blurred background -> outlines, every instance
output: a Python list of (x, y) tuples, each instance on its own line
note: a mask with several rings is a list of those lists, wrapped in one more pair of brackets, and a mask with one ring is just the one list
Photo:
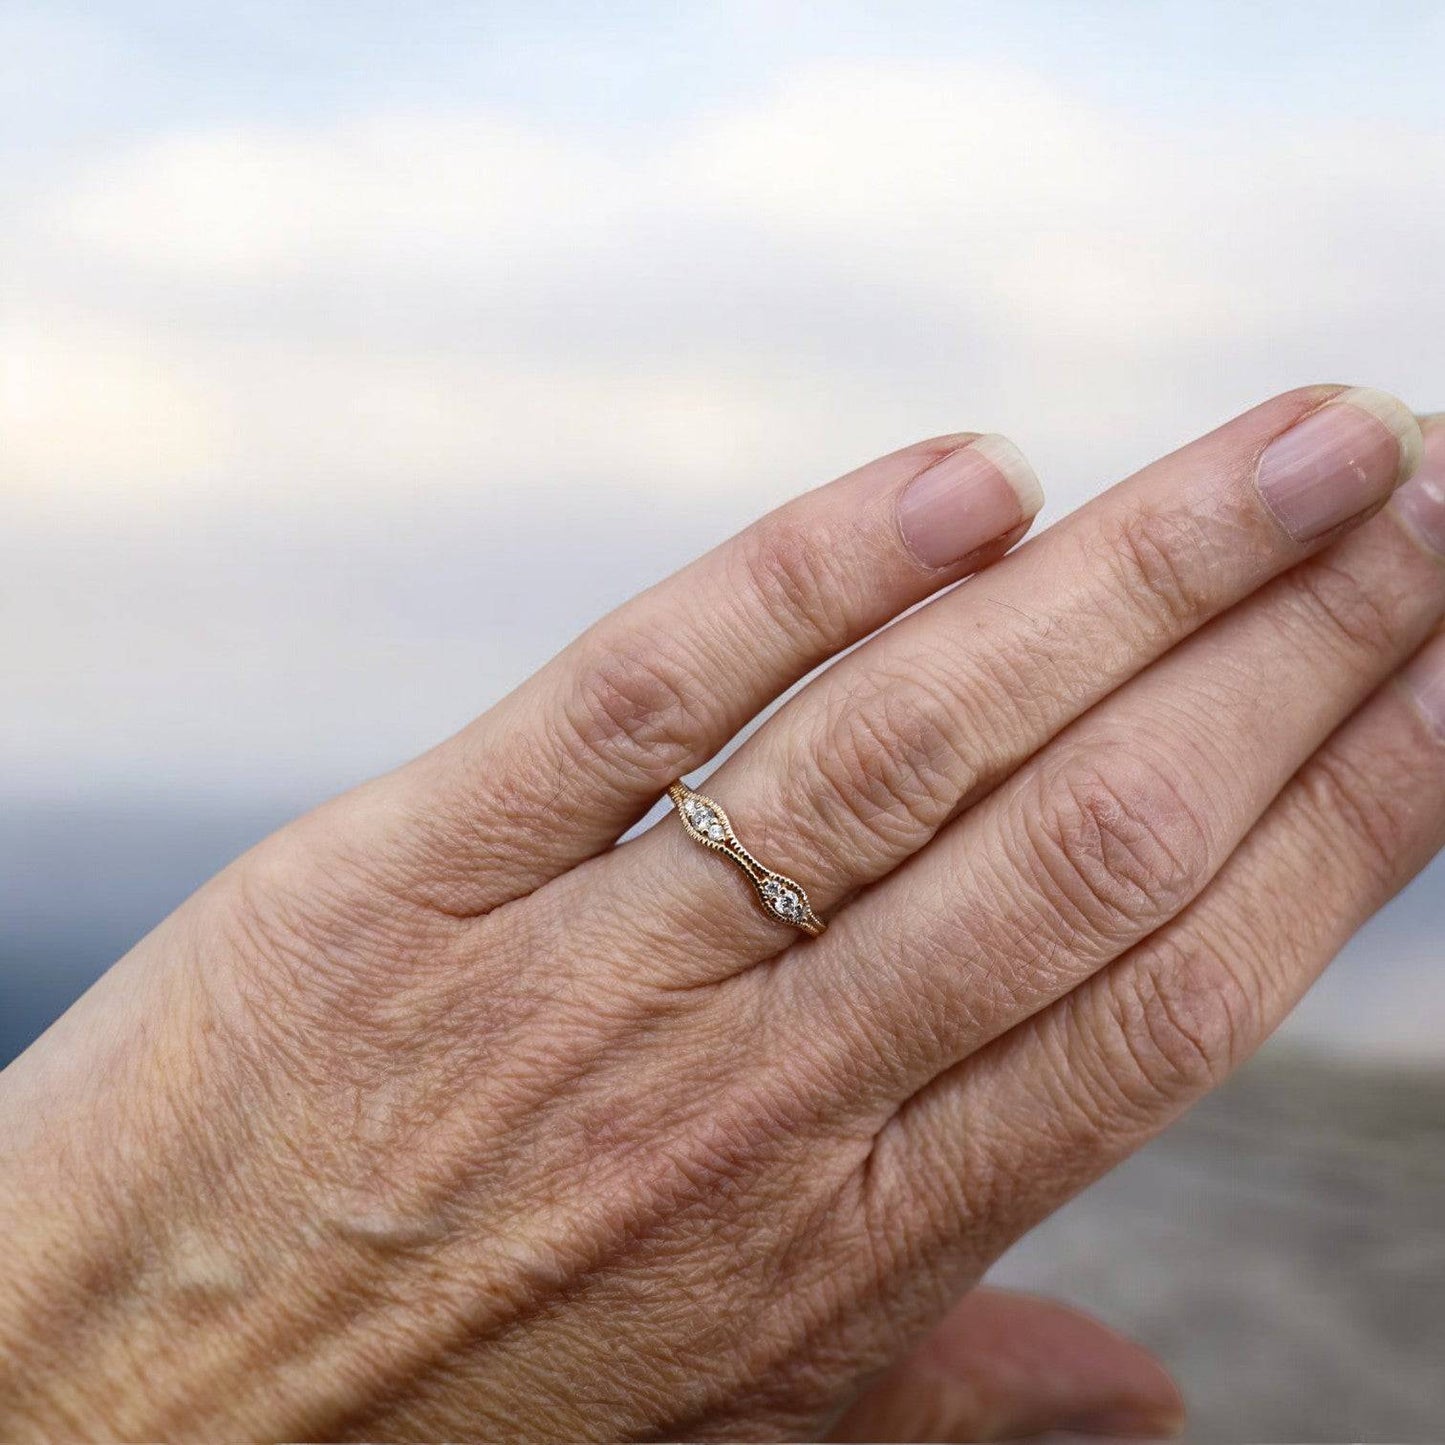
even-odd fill
[[(1323, 380), (1384, 386), (1426, 411), (1445, 407), (1445, 6), (1156, 3), (563, 5), (540, 0), (184, 4), (3, 0), (0, 25), (0, 1064), (14, 1055), (100, 971), (211, 871), (294, 812), (423, 748), (489, 705), (593, 617), (794, 492), (920, 436), (963, 429), (1006, 431), (1036, 463), (1056, 517), (1116, 478), (1277, 390)], [(1242, 1079), (1023, 1244), (999, 1273), (1086, 1304), (1162, 1349), (1192, 1399), (1199, 1438), (1430, 1439), (1445, 1428), (1445, 988), (1445, 869), (1437, 866), (1365, 932)]]

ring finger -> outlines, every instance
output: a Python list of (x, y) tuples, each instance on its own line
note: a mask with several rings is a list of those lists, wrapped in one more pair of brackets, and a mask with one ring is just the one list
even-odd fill
[[(1009, 774), (1073, 720), (1202, 625), (1381, 505), (1417, 458), (1421, 438), (1414, 420), (1399, 402), (1375, 392), (1318, 389), (1279, 397), (1137, 475), (965, 587), (898, 622), (809, 685), (719, 769), (707, 787), (727, 807), (743, 842), (766, 865), (803, 882), (815, 909), (827, 909), (908, 859), (963, 805)], [(617, 930), (633, 939), (646, 968), (665, 986), (713, 981), (777, 953), (789, 937), (780, 924), (749, 903), (746, 885), (669, 824), (559, 879), (541, 894), (597, 934)]]

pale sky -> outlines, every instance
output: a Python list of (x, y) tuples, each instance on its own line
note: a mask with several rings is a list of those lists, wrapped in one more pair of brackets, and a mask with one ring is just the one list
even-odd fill
[[(0, 535), (0, 804), (121, 798), (200, 809), (260, 798), (284, 812), (400, 761), (487, 706), (595, 615), (791, 493), (916, 437), (964, 428), (1006, 431), (1035, 461), (1056, 516), (1120, 475), (1276, 390), (1321, 379), (1384, 386), (1423, 410), (1444, 408), (1445, 9), (1435, 4), (751, 4), (582, 6), (539, 3), (6, 4), (0, 17), (0, 473), (7, 518)], [(1395, 919), (1388, 997), (1364, 981), (1314, 1028), (1327, 1035), (1347, 1013), (1372, 1047), (1439, 1048), (1440, 904)]]

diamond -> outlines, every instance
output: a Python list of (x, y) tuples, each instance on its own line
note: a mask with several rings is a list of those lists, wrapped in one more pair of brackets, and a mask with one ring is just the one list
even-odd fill
[(726, 836), (726, 830), (716, 811), (698, 798), (689, 798), (682, 805), (688, 821), (696, 831), (715, 842), (722, 842)]
[(765, 901), (776, 914), (790, 921), (794, 921), (803, 916), (803, 904), (801, 898), (797, 892), (778, 879), (769, 879), (764, 883), (762, 892)]

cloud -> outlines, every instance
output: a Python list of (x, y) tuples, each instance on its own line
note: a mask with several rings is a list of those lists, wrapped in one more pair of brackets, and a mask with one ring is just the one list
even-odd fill
[[(146, 728), (173, 714), (168, 766), (205, 763), (226, 738), (235, 764), (261, 773), (288, 742), (301, 678), (326, 732), (411, 699), (419, 717), (463, 718), (593, 613), (792, 491), (917, 436), (971, 426), (1013, 433), (1043, 472), (1055, 514), (1113, 477), (1275, 388), (1334, 375), (1424, 392), (1445, 318), (1441, 290), (1417, 285), (1445, 245), (1440, 136), (1425, 132), (1202, 126), (1144, 128), (1037, 72), (980, 65), (841, 61), (797, 67), (775, 85), (641, 136), (544, 126), (479, 110), (393, 111), (301, 126), (209, 126), (91, 148), (30, 194), (0, 245), (9, 290), (0, 328), (9, 535), (22, 622), (12, 635), (10, 731), (39, 776), (66, 776), (92, 734), (60, 717), (129, 716), (105, 741), (111, 772), (152, 763)], [(449, 678), (439, 651), (457, 638), (443, 610), (399, 601), (424, 574), (459, 608), (534, 587), (553, 559), (571, 570), (552, 581), (557, 632), (517, 632), (465, 678)], [(396, 716), (347, 766), (384, 762), (415, 739), (416, 722)], [(373, 677), (378, 637), (408, 675), (400, 691)], [(295, 767), (338, 767), (338, 751), (319, 739)], [(566, 551), (579, 516), (606, 545)], [(359, 581), (358, 562), (401, 574), (394, 582)], [(51, 559), (64, 552), (85, 561), (62, 578)], [(388, 557), (382, 542), (409, 537), (411, 553)], [(182, 678), (208, 676), (205, 696), (188, 695)], [(215, 639), (233, 670), (215, 677)]]
[[(919, 435), (973, 426), (1011, 432), (1039, 464), (1057, 513), (1114, 476), (1275, 388), (1336, 375), (1424, 395), (1445, 313), (1441, 289), (1423, 285), (1445, 243), (1445, 193), (1421, 180), (1441, 172), (1445, 139), (1408, 128), (1245, 128), (1231, 122), (1144, 128), (1041, 73), (984, 65), (841, 61), (797, 67), (770, 89), (697, 111), (641, 137), (546, 126), (479, 110), (393, 111), (286, 128), (251, 125), (172, 131), (90, 152), (31, 195), (4, 239), (3, 412), (12, 540), (30, 556), (87, 530), (100, 540), (87, 595), (99, 607), (121, 537), (203, 548), (257, 516), (319, 542), (310, 566), (344, 575), (349, 561), (324, 539), (377, 533), (429, 509), (472, 531), (490, 558), (490, 519), (546, 539), (557, 513), (651, 517), (680, 547), (628, 558), (628, 527), (613, 537), (618, 589), (793, 490)], [(151, 634), (183, 673), (197, 640), (165, 623), (167, 556), (146, 556), (157, 586)], [(307, 624), (320, 674), (359, 647), (344, 612)], [(196, 604), (277, 621), (264, 585), (207, 597), (203, 578), (185, 578)], [(74, 636), (42, 612), (23, 645), (38, 659), (64, 653)], [(294, 685), (257, 659), (259, 696)]]
[[(138, 488), (267, 487), (298, 504), (313, 490), (476, 484), (480, 473), (537, 485), (589, 458), (594, 485), (731, 487), (763, 457), (806, 473), (810, 457), (837, 465), (919, 433), (976, 424), (1007, 427), (1056, 467), (1070, 503), (1132, 451), (1124, 437), (1170, 442), (1270, 388), (1335, 375), (1399, 385), (1415, 378), (1392, 339), (1445, 324), (1440, 292), (1408, 285), (1445, 246), (1445, 199), (1421, 178), (1440, 173), (1445, 141), (1430, 132), (1248, 130), (1231, 124), (1147, 132), (1037, 74), (964, 64), (837, 63), (806, 66), (769, 94), (625, 145), (482, 114), (389, 113), (291, 131), (250, 127), (165, 135), (92, 163), (37, 200), (9, 247), (23, 325), (6, 340), (31, 384), (6, 406), (32, 488), (113, 487), (128, 506)], [(86, 434), (110, 437), (101, 454), (74, 446)], [(162, 413), (175, 444), (155, 435)]]

